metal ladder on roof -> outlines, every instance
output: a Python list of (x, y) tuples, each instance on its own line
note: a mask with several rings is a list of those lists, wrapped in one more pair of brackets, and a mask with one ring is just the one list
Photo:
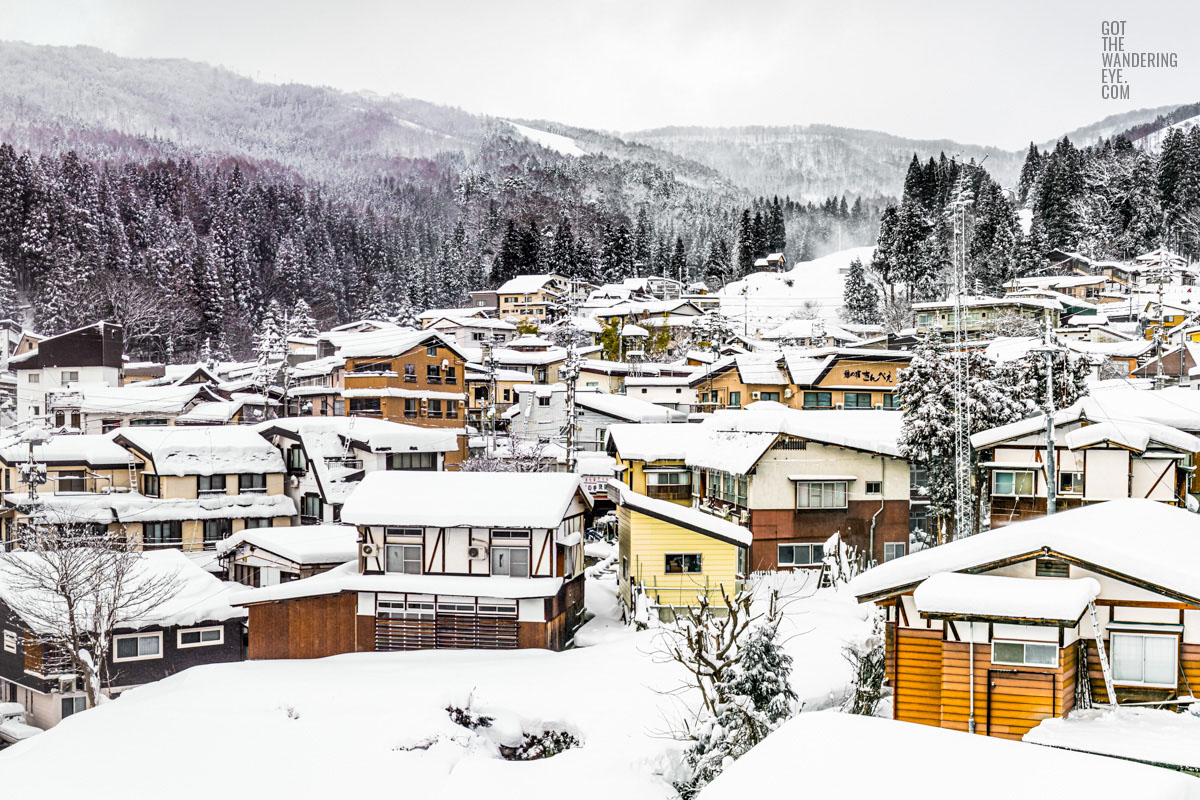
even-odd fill
[(1099, 626), (1098, 617), (1094, 600), (1089, 600), (1088, 607), (1100, 663), (1104, 680), (1109, 705), (1113, 707), (1117, 705), (1114, 687), (1102, 633)]

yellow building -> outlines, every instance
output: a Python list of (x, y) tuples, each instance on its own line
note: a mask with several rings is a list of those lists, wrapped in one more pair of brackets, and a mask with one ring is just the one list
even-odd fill
[(635, 594), (641, 594), (663, 616), (671, 616), (671, 607), (695, 606), (697, 597), (702, 594), (719, 604), (722, 592), (730, 596), (739, 589), (746, 572), (747, 555), (752, 539), (750, 531), (745, 527), (694, 509), (640, 495), (614, 479), (609, 485), (609, 492), (618, 505), (619, 541), (619, 562), (618, 583), (620, 600), (628, 611), (636, 608)]
[(540, 323), (550, 320), (555, 314), (555, 308), (560, 305), (564, 293), (568, 288), (566, 279), (553, 273), (543, 275), (519, 275), (511, 279), (496, 290), (498, 305), (497, 315), (499, 319), (513, 318), (519, 320)]
[(708, 430), (699, 425), (683, 425), (672, 423), (643, 423), (610, 426), (607, 447), (608, 454), (616, 459), (621, 482), (634, 492), (656, 499), (691, 507), (693, 494), (691, 469), (686, 463), (688, 448), (707, 436)]

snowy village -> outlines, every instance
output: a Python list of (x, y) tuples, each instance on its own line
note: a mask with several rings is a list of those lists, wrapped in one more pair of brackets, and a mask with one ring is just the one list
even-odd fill
[[(573, 75), (594, 101), (518, 85), (547, 62), (627, 36), (696, 72), (730, 63), (653, 32), (688, 13), (658, 5), (639, 31), (562, 8), (576, 33), (555, 45), (501, 16), (501, 9), (472, 5), (471, 21), (449, 9), (361, 1), (340, 16), (297, 5), (288, 35), (328, 34), (328, 64), (276, 31), (280, 11), (244, 3), (243, 31), (115, 1), (15, 8), (13, 32), (0, 36), (0, 797), (126, 797), (128, 776), (171, 798), (586, 798), (729, 800), (782, 791), (835, 798), (1010, 798), (1015, 781), (1092, 797), (1200, 798), (1200, 102), (1025, 108), (991, 139), (924, 108), (920, 125), (883, 104), (873, 131), (846, 108), (805, 94), (789, 113), (735, 121), (645, 89), (609, 98), (625, 67)], [(852, 35), (805, 4), (754, 11), (754, 37), (776, 23), (812, 36), (817, 53)], [(713, 80), (702, 103), (744, 110), (759, 89)], [(427, 78), (418, 65), (442, 54), (452, 26), (465, 57)], [(880, 29), (907, 31), (902, 4), (871, 4)], [(724, 43), (739, 41), (744, 20), (699, 26)], [(1163, 31), (1200, 23), (1200, 11), (1163, 11)], [(497, 70), (498, 83), (470, 92), (462, 69)], [(511, 32), (503, 59), (485, 31)]]

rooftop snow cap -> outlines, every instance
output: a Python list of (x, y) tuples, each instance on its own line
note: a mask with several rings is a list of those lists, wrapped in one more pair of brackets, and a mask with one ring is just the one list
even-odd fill
[(566, 473), (428, 472), (387, 471), (368, 473), (344, 504), (341, 521), (355, 525), (396, 525), (454, 527), (556, 528), (562, 521), (577, 494), (586, 500), (587, 494), (580, 492), (579, 475)]
[(1100, 584), (1093, 578), (1050, 580), (946, 572), (933, 575), (921, 584), (914, 593), (915, 604), (923, 617), (949, 617), (995, 619), (1030, 619), (1075, 623), (1100, 592)]

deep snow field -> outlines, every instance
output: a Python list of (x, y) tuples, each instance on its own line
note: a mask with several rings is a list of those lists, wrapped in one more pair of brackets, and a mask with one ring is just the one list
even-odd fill
[[(664, 798), (674, 795), (669, 783), (681, 746), (667, 734), (688, 701), (679, 667), (662, 659), (655, 630), (636, 631), (620, 623), (611, 571), (596, 579), (593, 567), (587, 588), (588, 609), (596, 615), (577, 635), (577, 648), (567, 651), (438, 651), (347, 655), (311, 661), (261, 661), (200, 667), (128, 692), (116, 700), (73, 717), (44, 734), (0, 753), (3, 796), (53, 796), (125, 797), (129, 788), (118, 775), (176, 798), (247, 797), (323, 798), (397, 796), (523, 798), (561, 797), (564, 790), (577, 797)], [(808, 711), (840, 702), (850, 675), (841, 652), (842, 641), (869, 636), (871, 622), (850, 596), (813, 588), (815, 581), (783, 580), (786, 606), (781, 632), (795, 661), (793, 682)], [(544, 726), (567, 729), (584, 745), (540, 761), (513, 762), (500, 759), (497, 745)], [(445, 708), (469, 704), (473, 711), (496, 718), (485, 736), (451, 723)]]

